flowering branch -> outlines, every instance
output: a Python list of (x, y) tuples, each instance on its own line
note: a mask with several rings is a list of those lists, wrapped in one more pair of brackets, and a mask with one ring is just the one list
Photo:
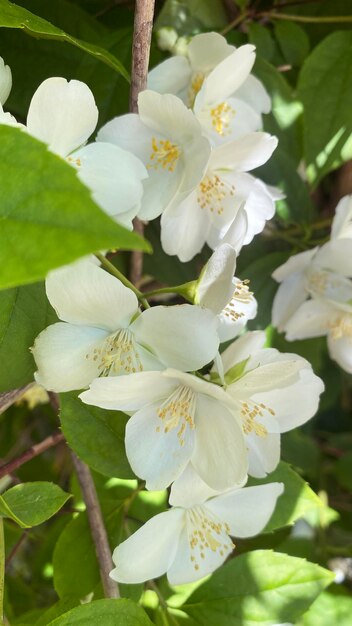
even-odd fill
[(113, 564), (111, 556), (111, 552), (101, 510), (95, 486), (88, 466), (79, 459), (76, 455), (72, 454), (73, 461), (85, 503), (92, 536), (99, 565), (104, 594), (106, 598), (120, 598), (118, 585), (109, 577), (109, 573), (113, 568)]
[(41, 454), (50, 448), (55, 446), (64, 441), (64, 436), (61, 432), (57, 432), (31, 447), (19, 456), (0, 467), (0, 478), (12, 473), (24, 464), (37, 456)]
[[(138, 96), (141, 90), (146, 90), (152, 30), (155, 0), (136, 0), (133, 38), (131, 80), (130, 103), (130, 110), (134, 113), (138, 113)], [(143, 252), (139, 251), (133, 251), (131, 255), (131, 270), (130, 275), (132, 283), (138, 284), (142, 275), (143, 265)], [(137, 218), (134, 219), (134, 229), (139, 235), (143, 236), (144, 232), (144, 224)]]

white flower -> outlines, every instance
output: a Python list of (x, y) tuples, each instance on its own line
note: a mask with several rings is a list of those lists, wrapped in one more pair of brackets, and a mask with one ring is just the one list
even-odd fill
[(191, 259), (200, 252), (205, 243), (214, 249), (224, 241), (232, 245), (238, 253), (243, 244), (247, 244), (252, 240), (254, 235), (262, 231), (267, 220), (273, 217), (275, 210), (275, 204), (270, 190), (263, 182), (247, 173), (267, 161), (277, 146), (277, 139), (266, 133), (252, 133), (240, 139), (229, 142), (212, 150), (206, 173), (192, 193), (180, 203), (174, 203), (164, 211), (161, 220), (161, 242), (166, 253), (171, 255), (175, 254), (184, 262)]
[(98, 119), (98, 112), (92, 92), (85, 83), (74, 80), (68, 82), (63, 78), (48, 78), (39, 86), (30, 103), (27, 120), (27, 129), (30, 134), (47, 144), (50, 150), (65, 159), (77, 169), (79, 178), (91, 189), (93, 197), (103, 210), (125, 225), (131, 227), (131, 220), (136, 215), (143, 192), (142, 181), (148, 176), (145, 167), (134, 155), (114, 145), (107, 143), (95, 143), (85, 146), (86, 142), (95, 129)]
[(221, 355), (226, 384), (226, 392), (237, 406), (233, 413), (241, 420), (249, 455), (249, 474), (256, 477), (263, 477), (275, 469), (280, 459), (280, 433), (286, 432), (304, 423), (314, 415), (318, 407), (319, 397), (324, 388), (323, 382), (315, 375), (309, 362), (295, 354), (281, 354), (275, 349), (264, 349), (265, 333), (260, 331), (246, 333), (230, 345)]
[(290, 319), (286, 325), (286, 337), (289, 341), (299, 339), (303, 339), (327, 335), (327, 342), (329, 353), (332, 359), (336, 361), (340, 367), (352, 375), (352, 281), (350, 281), (350, 305), (319, 299), (310, 300), (302, 304)]
[(347, 195), (342, 198), (339, 202), (335, 210), (335, 216), (332, 223), (331, 238), (334, 239), (348, 238), (352, 239), (352, 195)]
[(162, 95), (149, 90), (139, 93), (138, 104), (139, 114), (129, 114), (118, 117), (107, 123), (98, 133), (98, 142), (107, 141), (132, 152), (142, 161), (148, 170), (149, 176), (144, 183), (144, 194), (138, 216), (142, 219), (153, 219), (162, 213), (171, 202), (178, 204), (191, 193), (203, 177), (210, 156), (210, 144), (202, 134), (201, 126), (191, 111), (187, 109), (180, 99), (170, 94)]
[(275, 508), (277, 499), (283, 492), (283, 483), (272, 483), (264, 485), (233, 490), (205, 501), (201, 500), (191, 506), (183, 505), (182, 500), (174, 507), (152, 518), (124, 542), (117, 546), (113, 554), (113, 561), (117, 567), (109, 574), (114, 580), (124, 583), (138, 583), (158, 577), (166, 572), (170, 584), (175, 585), (193, 582), (204, 577), (220, 567), (235, 547), (229, 536), (243, 538), (256, 535), (264, 529)]
[(229, 407), (234, 403), (222, 388), (193, 375), (170, 369), (163, 372), (145, 372), (114, 378), (100, 378), (93, 381), (89, 390), (79, 395), (83, 401), (106, 409), (116, 409), (134, 413), (126, 425), (126, 453), (132, 468), (137, 475), (146, 480), (147, 489), (156, 490), (165, 488), (181, 474), (190, 461), (197, 472), (205, 483), (216, 490), (223, 490), (243, 482), (247, 473), (247, 454), (240, 422), (231, 414)]
[(261, 114), (270, 112), (271, 106), (270, 98), (260, 81), (249, 74), (254, 60), (254, 46), (243, 46), (237, 50), (234, 46), (229, 45), (224, 37), (216, 33), (206, 33), (194, 36), (188, 46), (187, 57), (175, 56), (166, 60), (151, 71), (148, 78), (148, 87), (161, 93), (173, 93), (181, 97), (188, 106), (193, 107), (200, 120), (215, 142), (229, 137), (228, 133), (233, 133), (237, 136), (261, 128)]
[(180, 305), (169, 307), (157, 306), (140, 313), (137, 296), (117, 279), (87, 260), (79, 262), (49, 273), (46, 282), (47, 297), (62, 321), (46, 328), (37, 338), (33, 350), (38, 369), (36, 380), (48, 390), (65, 391), (83, 388), (100, 375), (118, 375), (148, 369), (159, 370), (166, 366), (175, 367), (182, 370), (195, 370), (212, 360), (218, 350), (217, 319), (210, 311), (191, 305)]
[(9, 66), (5, 65), (4, 61), (2, 57), (0, 57), (0, 105), (3, 105), (6, 101), (10, 93), (12, 85), (12, 77), (11, 70)]
[(220, 343), (227, 341), (239, 335), (249, 319), (253, 319), (257, 311), (257, 302), (249, 290), (247, 282), (234, 277), (236, 262), (236, 252), (229, 244), (222, 244), (216, 249), (203, 269), (196, 288), (195, 303), (207, 308), (217, 315), (219, 324), (218, 331)]

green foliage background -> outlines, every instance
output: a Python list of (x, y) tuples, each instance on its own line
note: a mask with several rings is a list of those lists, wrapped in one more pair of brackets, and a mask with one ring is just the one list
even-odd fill
[[(352, 613), (352, 431), (352, 380), (328, 358), (324, 339), (289, 342), (269, 326), (270, 343), (282, 351), (295, 352), (309, 359), (326, 386), (318, 414), (305, 426), (283, 436), (282, 463), (268, 479), (285, 482), (285, 493), (265, 531), (257, 538), (239, 541), (233, 558), (205, 582), (172, 589), (163, 577), (150, 587), (121, 585), (123, 600), (104, 600), (91, 533), (68, 447), (61, 444), (20, 467), (13, 475), (0, 479), (0, 517), (4, 517), (5, 554), (0, 541), (0, 561), (6, 557), (5, 623), (14, 626), (149, 626), (202, 626), (269, 626), (286, 621), (301, 626), (349, 626)], [(334, 208), (340, 197), (351, 192), (352, 120), (352, 41), (350, 0), (286, 3), (279, 0), (168, 0), (157, 2), (156, 29), (166, 25), (175, 28), (180, 36), (225, 29), (230, 44), (254, 43), (258, 49), (255, 72), (272, 96), (273, 110), (265, 117), (264, 128), (279, 137), (279, 147), (270, 161), (257, 172), (266, 182), (281, 186), (287, 198), (279, 202), (277, 216), (260, 236), (240, 253), (237, 275), (249, 279), (259, 305), (258, 317), (249, 324), (251, 328), (268, 328), (276, 286), (269, 274), (289, 256), (326, 240)], [(40, 143), (14, 129), (0, 126), (0, 309), (0, 393), (29, 384), (33, 380), (34, 362), (29, 350), (37, 333), (56, 320), (41, 282), (48, 270), (100, 249), (110, 248), (150, 250), (150, 246), (103, 215), (71, 169)], [(100, 112), (99, 125), (128, 110), (129, 78), (133, 24), (133, 2), (101, 0), (0, 0), (0, 54), (12, 69), (14, 86), (5, 108), (24, 122), (31, 97), (42, 80), (54, 75), (85, 81), (93, 91)], [(62, 394), (60, 422), (53, 401), (31, 407), (24, 401), (0, 414), (0, 457), (6, 462), (56, 431), (60, 425), (70, 448), (91, 467), (101, 504), (111, 546), (115, 546), (153, 515), (167, 508), (167, 493), (143, 493), (128, 464), (123, 445), (126, 416), (81, 405), (76, 394)], [(158, 224), (154, 220), (145, 232), (154, 252), (144, 257), (144, 273), (162, 285), (176, 285), (196, 278), (210, 251), (206, 251), (185, 265), (165, 255), (160, 246)], [(129, 252), (120, 252), (115, 259), (121, 270), (128, 268)], [(165, 58), (153, 39), (151, 66)], [(330, 570), (344, 572), (343, 584), (336, 584)], [(307, 165), (307, 181), (296, 172), (302, 161)], [(27, 190), (39, 194), (28, 210)]]

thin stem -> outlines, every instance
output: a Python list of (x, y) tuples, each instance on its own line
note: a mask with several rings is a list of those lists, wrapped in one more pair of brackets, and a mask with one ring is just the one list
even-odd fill
[(115, 266), (102, 255), (98, 252), (95, 256), (98, 258), (101, 263), (109, 273), (113, 275), (117, 278), (127, 287), (132, 290), (140, 301), (144, 308), (150, 308), (149, 304), (145, 298), (144, 294), (137, 289)]
[(99, 565), (104, 594), (106, 598), (120, 598), (119, 589), (117, 583), (110, 578), (109, 573), (113, 568), (113, 563), (106, 530), (94, 482), (89, 469), (87, 465), (80, 460), (76, 455), (72, 454), (73, 461), (85, 504), (92, 536)]
[(294, 15), (290, 14), (280, 13), (269, 11), (265, 11), (256, 14), (256, 17), (266, 17), (273, 20), (277, 19), (286, 20), (305, 23), (348, 23), (352, 22), (352, 16), (322, 16), (320, 17), (314, 16)]
[(5, 570), (6, 570), (14, 557), (28, 536), (28, 533), (26, 529), (12, 549), (5, 562)]
[[(146, 89), (150, 51), (153, 21), (155, 0), (136, 0), (134, 22), (132, 53), (131, 83), (130, 100), (130, 111), (133, 113), (138, 113), (138, 96), (140, 92)], [(133, 283), (138, 285), (142, 276), (143, 268), (143, 252), (135, 250), (131, 252), (131, 269), (130, 276)], [(134, 221), (134, 230), (143, 237), (144, 233), (144, 224), (136, 217)]]
[(60, 432), (54, 433), (56, 434), (51, 435), (39, 443), (34, 445), (19, 456), (5, 464), (0, 467), (0, 478), (12, 473), (24, 464), (41, 454), (52, 447), (56, 446), (60, 443), (65, 441), (64, 435)]
[(0, 415), (4, 412), (22, 396), (34, 383), (31, 383), (26, 386), (9, 391), (8, 392), (0, 393)]
[(221, 32), (222, 36), (226, 34), (239, 25), (248, 17), (250, 13), (248, 12), (244, 12), (229, 23)]
[(5, 552), (4, 531), (3, 520), (4, 519), (0, 518), (0, 621), (2, 625), (4, 619), (3, 612), (4, 590), (5, 565)]

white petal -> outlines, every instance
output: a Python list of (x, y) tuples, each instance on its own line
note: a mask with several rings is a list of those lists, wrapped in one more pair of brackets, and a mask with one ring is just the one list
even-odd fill
[(158, 306), (145, 310), (133, 323), (130, 328), (135, 334), (137, 341), (149, 349), (160, 360), (168, 367), (179, 369), (183, 371), (192, 371), (201, 368), (213, 359), (217, 351), (219, 343), (217, 332), (217, 319), (209, 310), (193, 305), (184, 304), (170, 307)]
[(199, 110), (205, 103), (209, 105), (225, 100), (235, 92), (243, 83), (248, 76), (253, 66), (255, 59), (255, 47), (249, 44), (247, 44), (238, 48), (217, 65), (207, 77), (204, 82), (196, 98), (195, 106), (195, 110)]
[(12, 126), (20, 128), (25, 131), (26, 130), (24, 126), (22, 124), (18, 123), (14, 116), (13, 116), (8, 112), (4, 112), (4, 111), (2, 106), (0, 102), (0, 124)]
[(148, 89), (155, 91), (161, 94), (169, 93), (176, 94), (186, 88), (191, 77), (191, 69), (188, 60), (182, 56), (174, 56), (167, 59), (152, 69), (148, 74), (148, 81), (147, 85)]
[(192, 37), (187, 50), (188, 56), (193, 69), (196, 71), (207, 73), (216, 66), (234, 51), (234, 47), (228, 44), (225, 38), (219, 34), (214, 32), (210, 32), (208, 33), (202, 33)]
[(229, 224), (225, 224), (223, 229), (219, 231), (216, 227), (217, 225), (214, 221), (207, 237), (207, 243), (210, 248), (214, 249), (222, 243), (229, 243), (235, 250), (238, 255), (242, 247), (248, 228), (248, 215), (244, 208), (244, 203), (241, 201), (237, 212), (234, 211), (232, 219)]
[(75, 80), (67, 81), (63, 78), (54, 77), (46, 80), (38, 87), (30, 103), (27, 120), (27, 127), (30, 134), (48, 144), (49, 149), (61, 156), (65, 156), (86, 142), (95, 129), (98, 118), (98, 112), (93, 95), (89, 88), (85, 83)]
[(212, 152), (209, 167), (212, 169), (235, 169), (242, 172), (249, 171), (266, 163), (276, 148), (278, 143), (277, 138), (266, 133), (262, 132), (254, 132), (237, 139), (216, 147)]
[(197, 199), (197, 192), (194, 191), (176, 207), (168, 207), (163, 213), (161, 219), (161, 241), (163, 249), (168, 255), (177, 255), (182, 262), (190, 261), (195, 255), (199, 253), (204, 246), (209, 228), (210, 220), (207, 212), (203, 211), (199, 206)]
[(180, 509), (173, 509), (154, 516), (149, 520), (137, 531), (115, 549), (113, 555), (113, 560), (116, 567), (110, 574), (111, 578), (121, 583), (138, 583), (153, 579), (165, 573), (168, 569), (174, 558), (177, 548), (180, 534), (184, 525), (184, 511)]
[(249, 466), (248, 475), (258, 478), (263, 478), (275, 470), (280, 460), (280, 434), (276, 433), (268, 433), (266, 436), (260, 437), (253, 432), (246, 435), (246, 443), (248, 447)]
[(177, 144), (184, 144), (201, 135), (201, 128), (198, 121), (193, 114), (184, 104), (181, 100), (172, 94), (159, 94), (150, 90), (145, 90), (139, 94), (138, 100), (139, 114), (141, 122), (156, 133), (167, 137), (172, 140)]
[(351, 253), (352, 247), (352, 241), (349, 239), (339, 238), (328, 242), (321, 247), (317, 253), (314, 260), (325, 269), (329, 269), (343, 276), (352, 277), (352, 257)]
[(331, 239), (341, 238), (352, 238), (352, 196), (348, 195), (343, 197), (339, 202), (335, 210), (335, 215), (332, 223), (331, 234)]
[[(126, 453), (131, 466), (135, 474), (146, 481), (146, 487), (150, 490), (159, 490), (167, 488), (182, 472), (188, 463), (193, 451), (194, 446), (195, 434), (186, 421), (175, 420), (175, 426), (166, 431), (165, 422), (157, 415), (161, 408), (162, 401), (140, 409), (128, 422), (126, 428)], [(180, 437), (181, 428), (185, 425), (185, 429)]]
[[(263, 392), (253, 395), (253, 401), (261, 403), (273, 409), (275, 413), (275, 421), (277, 425), (277, 432), (286, 432), (305, 423), (316, 413), (319, 403), (319, 396), (324, 390), (324, 385), (321, 379), (315, 375), (309, 363), (301, 358), (302, 368), (299, 375), (299, 380), (292, 385), (285, 388), (275, 388), (273, 391)], [(264, 416), (262, 423), (266, 426), (266, 419)]]
[(196, 440), (194, 452), (191, 460), (195, 470), (210, 487), (217, 490), (224, 490), (236, 484), (242, 483), (246, 475), (248, 467), (247, 454), (241, 426), (230, 412), (215, 399), (199, 395), (196, 413)]
[(336, 309), (331, 305), (321, 300), (310, 300), (303, 303), (290, 319), (286, 325), (286, 337), (289, 341), (298, 339), (302, 339), (321, 336), (326, 334), (330, 327), (330, 321), (336, 316)]
[(107, 335), (107, 331), (97, 328), (82, 326), (76, 326), (65, 323), (57, 323), (45, 329), (37, 338), (32, 350), (38, 369), (36, 376), (36, 381), (48, 390), (58, 392), (64, 392), (85, 387), (100, 374), (99, 365), (91, 358), (87, 358), (87, 354), (91, 354), (95, 348), (99, 348)]
[(277, 327), (280, 332), (283, 332), (289, 320), (297, 310), (309, 296), (309, 295), (305, 288), (305, 277), (303, 273), (294, 273), (283, 280), (283, 281), (279, 286), (274, 298), (272, 310), (272, 322), (273, 326)]
[(257, 112), (243, 101), (233, 97), (223, 101), (219, 101), (215, 106), (205, 106), (195, 109), (196, 116), (202, 126), (204, 134), (208, 136), (213, 145), (216, 146), (242, 137), (260, 129), (262, 124), (261, 119)]
[(271, 101), (270, 97), (262, 83), (254, 76), (251, 73), (236, 92), (236, 97), (242, 99), (259, 113), (269, 113), (271, 109)]
[[(186, 514), (186, 526), (181, 533), (175, 557), (167, 573), (168, 580), (172, 585), (176, 585), (190, 583), (202, 578), (214, 571), (222, 564), (232, 551), (233, 545), (221, 521), (208, 511), (203, 506), (189, 509)], [(219, 533), (212, 529), (211, 524), (217, 524), (219, 529)], [(204, 534), (204, 528), (202, 524), (206, 525), (207, 534)], [(202, 537), (204, 540), (202, 544)]]
[(248, 332), (234, 341), (221, 355), (225, 373), (231, 369), (236, 364), (246, 360), (254, 353), (255, 353), (263, 347), (266, 341), (266, 336), (264, 331), (251, 331), (253, 332)]
[(197, 393), (209, 396), (222, 404), (222, 405), (227, 406), (232, 409), (237, 408), (237, 406), (232, 400), (222, 387), (207, 380), (191, 374), (172, 369), (167, 369), (162, 372), (162, 376), (166, 378), (177, 379), (179, 383), (192, 389)]
[(4, 60), (0, 56), (0, 104), (3, 105), (6, 101), (10, 93), (12, 86), (12, 77), (11, 70), (9, 66), (5, 65)]
[(234, 249), (228, 244), (221, 244), (214, 252), (204, 267), (198, 281), (196, 296), (196, 303), (208, 308), (216, 314), (220, 313), (230, 300), (233, 294), (233, 278), (236, 267), (236, 254)]
[(192, 463), (189, 463), (182, 473), (174, 482), (171, 487), (169, 502), (172, 506), (192, 507), (203, 502), (214, 495), (218, 495), (219, 492), (211, 488), (202, 480), (193, 467)]
[(336, 361), (340, 367), (350, 374), (352, 374), (352, 338), (348, 336), (344, 336), (338, 339), (334, 339), (330, 333), (328, 336), (328, 345), (329, 353), (332, 359)]
[(242, 488), (216, 497), (204, 504), (204, 508), (210, 511), (222, 520), (226, 521), (230, 528), (230, 534), (235, 537), (250, 537), (259, 534), (265, 527), (271, 516), (274, 511), (278, 497), (284, 492), (284, 486), (282, 483), (270, 483), (265, 485)]
[(118, 218), (120, 214), (135, 208), (136, 216), (143, 193), (142, 180), (148, 177), (146, 169), (140, 160), (131, 153), (124, 150), (115, 145), (101, 142), (97, 142), (88, 145), (72, 153), (68, 159), (72, 164), (77, 166), (79, 178), (92, 190), (95, 201), (110, 215)]
[(257, 313), (257, 302), (253, 295), (246, 295), (251, 293), (248, 289), (247, 285), (243, 283), (237, 278), (233, 278), (233, 287), (235, 290), (229, 303), (219, 315), (219, 326), (218, 331), (221, 343), (228, 341), (239, 335), (245, 326), (248, 320), (253, 319)]
[(79, 395), (83, 402), (108, 409), (127, 411), (136, 411), (154, 402), (167, 398), (179, 384), (178, 379), (166, 378), (159, 372), (143, 372), (115, 377), (99, 378), (93, 381), (88, 390)]
[(76, 324), (90, 325), (113, 330), (128, 326), (131, 317), (138, 311), (138, 301), (134, 293), (117, 279), (104, 270), (87, 260), (78, 262), (50, 272), (46, 280), (46, 292), (49, 300), (61, 320)]
[[(255, 368), (245, 372), (241, 378), (228, 386), (227, 391), (232, 397), (241, 400), (248, 398), (254, 398), (256, 394), (278, 389), (292, 385), (299, 379), (299, 374), (306, 361), (297, 355), (279, 355), (275, 361), (263, 364), (259, 363)], [(251, 367), (248, 363), (247, 367)]]
[(318, 249), (316, 246), (315, 248), (292, 256), (283, 264), (276, 269), (272, 274), (272, 277), (278, 282), (282, 282), (286, 278), (292, 274), (303, 273), (310, 264), (314, 256)]

